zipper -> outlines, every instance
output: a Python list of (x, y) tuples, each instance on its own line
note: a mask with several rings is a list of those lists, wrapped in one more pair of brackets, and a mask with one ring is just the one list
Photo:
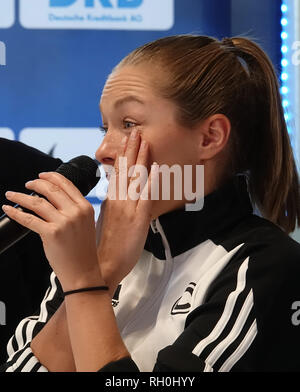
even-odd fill
[(159, 221), (159, 219), (158, 217), (155, 221), (154, 225), (153, 225), (156, 231), (156, 232), (160, 233), (165, 251), (166, 257), (166, 262), (172, 259), (171, 254), (170, 247), (167, 239), (163, 229)]
[(151, 226), (154, 233), (158, 233), (157, 224), (156, 225), (156, 220), (152, 220), (151, 222)]
[(163, 272), (161, 276), (160, 283), (159, 287), (155, 291), (155, 295), (148, 301), (141, 306), (141, 309), (139, 306), (135, 309), (136, 313), (136, 318), (130, 320), (129, 323), (124, 326), (123, 331), (130, 329), (134, 325), (140, 321), (143, 314), (147, 312), (148, 313), (164, 293), (169, 281), (171, 275), (173, 270), (173, 260), (172, 258), (169, 244), (158, 218), (152, 221), (151, 224), (152, 228), (155, 233), (160, 233), (165, 251), (166, 259), (164, 262), (164, 268)]

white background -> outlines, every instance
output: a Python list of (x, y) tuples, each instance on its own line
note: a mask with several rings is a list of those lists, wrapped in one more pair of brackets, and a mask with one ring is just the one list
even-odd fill
[(5, 138), (10, 140), (14, 140), (15, 138), (14, 134), (12, 130), (8, 128), (0, 128), (0, 137)]

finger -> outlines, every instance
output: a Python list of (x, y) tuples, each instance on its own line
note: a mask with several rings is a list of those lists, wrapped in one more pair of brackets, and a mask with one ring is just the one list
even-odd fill
[[(119, 156), (117, 160), (116, 159), (115, 170), (117, 176), (124, 175), (124, 179), (126, 177), (127, 181), (127, 185), (128, 187), (129, 180), (127, 174), (129, 169), (134, 165), (135, 165), (139, 149), (140, 141), (140, 136), (137, 130), (135, 129), (134, 129), (128, 139), (125, 147), (123, 156)], [(125, 157), (125, 161), (123, 158), (122, 161), (123, 165), (120, 165), (120, 159)], [(126, 174), (125, 176), (125, 172), (126, 170)]]
[(104, 212), (106, 204), (106, 200), (104, 200), (101, 204), (101, 210), (96, 223), (96, 242), (97, 246), (99, 245), (100, 241), (100, 235), (102, 230), (103, 222)]
[(159, 188), (159, 166), (155, 161), (151, 167), (150, 173), (147, 181), (141, 193), (140, 200), (139, 198), (137, 209), (139, 212), (150, 218), (151, 218), (151, 214), (153, 205), (153, 201), (157, 199)]
[(113, 173), (114, 175), (119, 174), (119, 171), (122, 166), (121, 166), (120, 162), (121, 158), (124, 158), (128, 142), (128, 136), (125, 136), (122, 140), (119, 147), (116, 159), (114, 166), (114, 170)]
[(133, 197), (134, 196), (132, 200), (136, 202), (141, 194), (142, 191), (147, 181), (149, 174), (148, 170), (149, 148), (148, 144), (144, 139), (140, 145), (137, 159), (135, 165), (131, 167), (128, 174), (130, 179), (129, 181), (128, 194), (129, 198), (131, 198), (131, 193)]
[(136, 164), (136, 162), (140, 146), (140, 144), (141, 140), (140, 135), (137, 129), (134, 129), (131, 133), (128, 141), (127, 146), (125, 153), (125, 157), (127, 158), (127, 162), (128, 170), (134, 165)]
[(52, 222), (59, 219), (60, 215), (56, 208), (43, 198), (36, 196), (27, 195), (22, 193), (16, 192), (6, 192), (5, 196), (9, 200), (20, 205), (21, 206), (26, 208), (32, 211), (42, 218), (48, 222)]
[(16, 208), (10, 206), (4, 205), (1, 207), (8, 217), (12, 219), (23, 226), (42, 236), (44, 235), (48, 228), (48, 223), (37, 217), (28, 213), (23, 212)]
[[(76, 186), (69, 180), (65, 177), (59, 173), (55, 172), (46, 172), (44, 173), (40, 173), (39, 176), (42, 179), (46, 180), (59, 188), (69, 197), (69, 199), (76, 203), (80, 204), (83, 200), (86, 201), (86, 200), (82, 194)], [(54, 193), (59, 189), (55, 188), (54, 188)]]
[(135, 178), (136, 174), (136, 172), (133, 168), (137, 165), (145, 167), (148, 170), (149, 149), (149, 147), (148, 143), (144, 140), (143, 140), (140, 145), (139, 151), (138, 154), (135, 165), (131, 167), (129, 171), (129, 176), (132, 172), (132, 174), (130, 177), (130, 181), (131, 181)]
[[(110, 176), (110, 179), (107, 194), (107, 198), (112, 200), (116, 200), (120, 198), (123, 200), (126, 199), (128, 185), (127, 184), (127, 166), (125, 162), (125, 168), (122, 160), (124, 159), (126, 148), (127, 148), (128, 138), (126, 135), (121, 142), (116, 160)], [(122, 183), (120, 182), (120, 178), (123, 179)]]
[(61, 187), (50, 181), (50, 176), (44, 175), (42, 179), (38, 179), (30, 181), (25, 184), (26, 188), (36, 192), (37, 193), (46, 197), (51, 204), (60, 211), (69, 207), (74, 203), (71, 198), (67, 195)]

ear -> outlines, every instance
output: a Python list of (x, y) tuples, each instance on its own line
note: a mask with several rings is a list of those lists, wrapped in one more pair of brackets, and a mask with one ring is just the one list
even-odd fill
[(213, 158), (223, 151), (228, 141), (230, 134), (231, 128), (231, 124), (229, 119), (225, 115), (221, 114), (216, 114), (204, 120), (197, 126), (197, 142), (198, 148), (199, 160), (208, 160)]

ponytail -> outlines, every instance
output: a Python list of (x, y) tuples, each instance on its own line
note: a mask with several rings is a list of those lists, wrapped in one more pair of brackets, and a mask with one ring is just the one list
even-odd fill
[[(256, 110), (250, 114), (257, 116), (255, 123), (257, 128), (252, 131), (254, 136), (251, 143), (253, 150), (249, 152), (248, 157), (249, 189), (252, 199), (260, 210), (263, 216), (275, 223), (288, 233), (294, 231), (300, 219), (300, 202), (299, 179), (284, 114), (280, 93), (278, 79), (271, 62), (267, 56), (258, 45), (246, 38), (236, 37), (231, 40), (237, 55), (245, 62), (252, 89), (250, 93), (254, 94), (256, 103)], [(241, 141), (240, 150), (246, 145)]]

